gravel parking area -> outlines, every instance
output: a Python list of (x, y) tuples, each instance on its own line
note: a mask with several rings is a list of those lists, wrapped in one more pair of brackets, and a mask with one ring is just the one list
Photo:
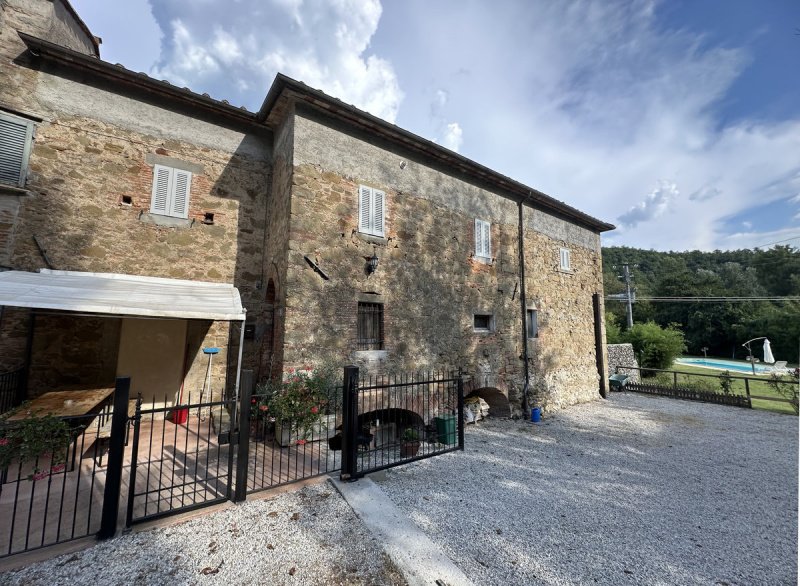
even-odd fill
[(773, 413), (617, 392), (609, 400), (575, 407), (545, 419), (542, 424), (491, 420), (466, 428), (467, 452), (450, 454), (391, 470), (380, 487), (477, 584), (644, 584), (769, 585), (797, 584), (798, 418)]
[(0, 584), (19, 585), (89, 585), (93, 586), (185, 584), (261, 585), (266, 584), (340, 585), (406, 584), (401, 576), (371, 537), (369, 532), (333, 487), (326, 482), (281, 495), (269, 500), (248, 502), (174, 526), (139, 532), (99, 544), (89, 549), (30, 566), (19, 572), (0, 574)]

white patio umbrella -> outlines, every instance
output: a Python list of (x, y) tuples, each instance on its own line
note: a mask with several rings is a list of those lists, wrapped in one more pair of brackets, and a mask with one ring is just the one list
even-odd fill
[(773, 364), (775, 363), (775, 359), (772, 353), (771, 349), (771, 345), (769, 340), (765, 338), (763, 346), (764, 360), (765, 363)]

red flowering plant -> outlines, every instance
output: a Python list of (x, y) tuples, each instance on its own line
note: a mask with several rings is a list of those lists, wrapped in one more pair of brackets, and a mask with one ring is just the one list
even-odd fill
[(289, 428), (292, 434), (302, 438), (306, 437), (312, 428), (328, 410), (330, 401), (330, 391), (336, 381), (334, 369), (323, 367), (315, 369), (307, 367), (296, 370), (291, 368), (285, 373), (282, 381), (268, 381), (258, 386), (256, 393), (256, 402), (252, 408), (257, 410), (258, 416), (268, 417), (285, 428)]

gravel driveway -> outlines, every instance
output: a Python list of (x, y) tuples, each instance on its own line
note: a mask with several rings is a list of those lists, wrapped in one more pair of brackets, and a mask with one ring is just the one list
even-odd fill
[(787, 415), (616, 392), (610, 400), (578, 406), (559, 413), (537, 425), (521, 422), (487, 421), (467, 428), (467, 452), (451, 454), (391, 470), (381, 487), (391, 499), (427, 533), (476, 584), (658, 584), (757, 585), (797, 584), (798, 419)]
[[(704, 584), (720, 586), (797, 583), (798, 419), (786, 415), (631, 394), (613, 394), (611, 400), (578, 406), (547, 418), (540, 424), (491, 420), (467, 427), (467, 450), (389, 470), (380, 488), (478, 584)], [(356, 515), (329, 484), (320, 484), (264, 501), (253, 501), (171, 527), (129, 535), (13, 573), (0, 574), (0, 584), (92, 585), (123, 584), (403, 584), (402, 578)]]

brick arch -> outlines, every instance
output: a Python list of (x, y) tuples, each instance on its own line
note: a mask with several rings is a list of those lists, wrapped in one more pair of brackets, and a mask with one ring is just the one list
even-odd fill
[(489, 415), (497, 417), (511, 417), (511, 411), (510, 402), (506, 394), (496, 387), (485, 387), (473, 390), (464, 398), (471, 397), (479, 397), (486, 401), (490, 408)]
[(380, 389), (359, 391), (359, 404), (358, 411), (360, 420), (364, 414), (383, 411), (406, 412), (413, 414), (424, 424), (429, 424), (431, 420), (449, 408), (449, 406), (437, 405), (435, 394), (403, 395)]

